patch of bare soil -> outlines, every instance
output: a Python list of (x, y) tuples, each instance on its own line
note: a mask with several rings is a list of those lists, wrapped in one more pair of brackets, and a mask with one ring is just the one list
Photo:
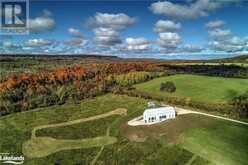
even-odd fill
[(140, 126), (130, 126), (126, 123), (125, 123), (120, 126), (121, 132), (127, 138), (132, 141), (141, 142), (145, 141), (148, 137), (156, 138), (162, 136), (164, 136), (170, 144), (171, 143), (177, 144), (179, 143), (181, 138), (180, 137), (184, 132), (190, 129), (197, 128), (208, 128), (212, 126), (215, 120), (208, 117), (196, 114), (184, 114), (186, 115), (182, 115), (178, 116), (174, 119), (167, 120), (163, 122), (156, 124), (152, 125)]

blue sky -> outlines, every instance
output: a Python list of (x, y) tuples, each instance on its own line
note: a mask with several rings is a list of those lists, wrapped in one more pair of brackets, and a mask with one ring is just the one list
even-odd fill
[(100, 1), (65, 1), (43, 1), (30, 1), (30, 35), (16, 35), (8, 36), (0, 35), (0, 49), (2, 53), (14, 53), (67, 54), (100, 54), (117, 55), (123, 57), (174, 58), (198, 59), (213, 58), (220, 58), (240, 54), (247, 53), (248, 49), (248, 2), (236, 0), (226, 2), (222, 1), (203, 0), (171, 1), (132, 1), (128, 0), (124, 1), (115, 0), (107, 1), (102, 0)]

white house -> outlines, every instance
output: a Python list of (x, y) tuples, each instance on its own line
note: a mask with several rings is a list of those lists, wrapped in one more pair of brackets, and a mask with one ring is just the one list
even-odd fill
[(158, 122), (163, 121), (167, 119), (170, 119), (175, 118), (176, 114), (175, 108), (170, 106), (168, 106), (164, 107), (154, 108), (146, 109), (143, 114), (143, 119), (145, 122), (146, 123)]

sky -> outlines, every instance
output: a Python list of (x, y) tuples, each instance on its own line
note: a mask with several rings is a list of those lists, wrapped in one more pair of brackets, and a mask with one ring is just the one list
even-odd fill
[(25, 35), (0, 35), (0, 52), (3, 54), (9, 53), (38, 54), (88, 54), (115, 55), (121, 57), (176, 59), (206, 59), (230, 57), (230, 56), (244, 54), (248, 52), (248, 1), (230, 0), (226, 1), (222, 0), (187, 0), (183, 1), (175, 0), (160, 1), (144, 0), (107, 0), (109, 1), (99, 0), (88, 1), (80, 0), (73, 1), (61, 0), (55, 0), (51, 1), (45, 0), (31, 0), (29, 10), (29, 34)]

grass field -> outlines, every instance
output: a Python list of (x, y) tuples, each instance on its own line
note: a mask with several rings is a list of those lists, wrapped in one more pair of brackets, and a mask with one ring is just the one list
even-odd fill
[[(37, 131), (36, 135), (39, 137), (40, 136), (49, 136), (58, 139), (71, 139), (90, 138), (99, 136), (104, 135), (108, 127), (113, 121), (119, 117), (117, 116), (112, 116), (110, 117), (104, 118), (96, 122), (95, 120), (82, 123), (76, 124), (69, 126), (60, 127), (43, 129)], [(75, 132), (78, 132), (78, 134), (75, 134)], [(101, 127), (98, 126), (101, 125)]]
[[(248, 157), (248, 135), (247, 133), (248, 127), (242, 125), (231, 123), (231, 122), (215, 120), (210, 127), (191, 129), (183, 133), (183, 139), (181, 145), (186, 149), (206, 159), (211, 160), (216, 164), (223, 164), (227, 165), (238, 164), (246, 164)], [(212, 118), (208, 120), (213, 120)]]
[[(90, 164), (93, 160), (97, 164), (156, 164), (176, 164), (181, 165), (189, 163), (195, 165), (224, 162), (227, 164), (245, 164), (248, 160), (248, 127), (208, 117), (197, 115), (188, 115), (178, 116), (175, 120), (171, 120), (155, 125), (147, 127), (130, 127), (126, 125), (126, 121), (141, 114), (146, 106), (147, 100), (125, 96), (108, 94), (97, 98), (84, 100), (79, 104), (67, 103), (63, 105), (44, 108), (33, 111), (13, 114), (0, 118), (0, 130), (1, 134), (0, 141), (0, 148), (1, 152), (6, 152), (13, 153), (18, 155), (23, 154), (22, 147), (25, 142), (31, 138), (31, 131), (35, 128), (45, 125), (57, 125), (62, 122), (74, 121), (80, 119), (100, 115), (118, 108), (126, 108), (128, 111), (126, 116), (118, 116), (114, 119), (110, 117), (105, 118), (107, 122), (103, 120), (96, 120), (91, 124), (81, 123), (86, 125), (81, 127), (79, 123), (72, 123), (76, 125), (65, 125), (57, 128), (63, 132), (56, 132), (55, 127), (38, 130), (36, 136), (38, 136), (35, 142), (39, 145), (44, 137), (38, 137), (42, 134), (48, 137), (51, 132), (50, 139), (45, 139), (45, 141), (54, 146), (50, 155), (45, 152), (46, 157), (32, 158), (25, 157), (25, 164), (30, 165), (54, 164), (56, 162), (63, 164)], [(74, 133), (77, 138), (78, 130), (82, 131), (85, 130), (85, 137), (91, 137), (100, 135), (102, 133), (96, 134), (88, 129), (96, 130), (105, 129), (109, 127), (111, 137), (115, 137), (117, 140), (114, 144), (112, 139), (108, 139), (109, 144), (102, 149), (96, 142), (86, 144), (79, 139), (71, 143), (70, 140)], [(68, 145), (76, 147), (71, 150), (61, 150), (57, 152), (52, 152), (58, 150)], [(69, 134), (66, 140), (62, 140), (62, 136), (68, 132)], [(143, 142), (137, 142), (137, 137), (147, 139)], [(60, 141), (53, 141), (52, 137), (56, 138), (61, 137)], [(72, 127), (76, 127), (75, 132)], [(64, 132), (60, 129), (64, 128)]]
[[(229, 101), (234, 97), (239, 95), (248, 90), (248, 80), (246, 79), (227, 78), (215, 77), (204, 76), (190, 75), (185, 74), (183, 75), (177, 75), (159, 78), (141, 84), (135, 85), (136, 89), (140, 91), (144, 91), (150, 94), (168, 97), (190, 98), (195, 101), (213, 103), (225, 103)], [(162, 92), (160, 90), (160, 84), (167, 81), (173, 81), (176, 86), (176, 92), (172, 93)]]
[(101, 147), (105, 145), (109, 145), (114, 143), (118, 140), (114, 137), (106, 136), (99, 137), (101, 136), (98, 137), (85, 139), (74, 140), (76, 139), (70, 140), (60, 140), (52, 138), (47, 137), (43, 137), (33, 138), (32, 139), (28, 141), (23, 143), (23, 150), (24, 156), (28, 156), (28, 158), (35, 158), (44, 157), (60, 151), (66, 150), (79, 149), (86, 148)]
[[(18, 154), (22, 154), (22, 146), (24, 142), (31, 138), (31, 130), (35, 127), (48, 124), (54, 124), (63, 122), (70, 121), (91, 116), (98, 115), (108, 112), (121, 107), (126, 108), (131, 110), (130, 113), (133, 112), (136, 116), (135, 112), (141, 112), (144, 108), (146, 104), (145, 100), (127, 97), (123, 96), (108, 95), (96, 98), (82, 101), (81, 104), (68, 103), (64, 105), (59, 106), (55, 106), (39, 109), (33, 111), (15, 114), (6, 116), (0, 119), (0, 130), (1, 134), (0, 141), (0, 146), (1, 152), (6, 152)], [(80, 149), (61, 151), (43, 158), (33, 159), (25, 158), (25, 164), (53, 164), (57, 161), (62, 163), (60, 164), (74, 164), (78, 163), (83, 164), (88, 164), (92, 161), (99, 151), (101, 147), (96, 147), (92, 148)], [(108, 123), (107, 121), (105, 125), (101, 120), (96, 120), (94, 124), (99, 128), (95, 129), (94, 126), (88, 125), (89, 128), (93, 130), (105, 129)], [(118, 135), (119, 133), (118, 127), (119, 123), (117, 121), (113, 123), (110, 122), (113, 127), (111, 130), (111, 135)], [(90, 131), (85, 136), (89, 137), (93, 136)], [(78, 132), (74, 132), (74, 134), (78, 134)]]
[[(44, 157), (57, 152), (64, 150), (68, 150), (86, 148), (99, 147), (104, 148), (105, 145), (113, 144), (113, 143), (117, 142), (117, 138), (109, 136), (109, 128), (108, 123), (97, 123), (102, 124), (108, 126), (108, 127), (101, 129), (105, 132), (97, 136), (94, 131), (87, 131), (90, 129), (95, 130), (91, 128), (94, 126), (85, 124), (87, 126), (81, 131), (77, 131), (69, 126), (74, 125), (80, 123), (86, 123), (97, 120), (104, 121), (104, 118), (111, 116), (122, 115), (126, 115), (128, 109), (120, 108), (115, 110), (102, 114), (85, 118), (64, 122), (53, 124), (49, 124), (36, 127), (32, 130), (32, 134), (31, 138), (27, 141), (23, 143), (22, 150), (24, 154), (30, 158), (35, 158)], [(59, 132), (61, 127), (66, 130), (70, 129), (71, 132), (79, 134), (88, 135), (87, 138), (80, 138), (72, 137), (68, 139), (62, 137), (62, 139), (55, 138), (51, 138), (48, 133), (47, 136), (37, 137), (36, 132), (37, 131), (51, 128), (58, 129)], [(62, 136), (66, 136), (65, 132)], [(55, 134), (50, 134), (53, 135)]]

